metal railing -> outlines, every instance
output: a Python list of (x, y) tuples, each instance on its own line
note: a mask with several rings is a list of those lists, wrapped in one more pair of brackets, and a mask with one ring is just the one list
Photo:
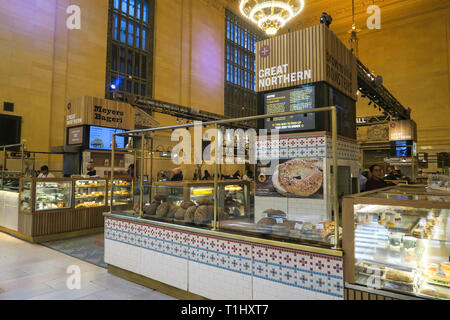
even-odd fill
[[(334, 233), (334, 243), (336, 248), (340, 248), (339, 239), (339, 203), (337, 187), (338, 183), (338, 177), (337, 170), (338, 166), (337, 157), (337, 110), (335, 106), (288, 112), (254, 116), (240, 118), (228, 119), (206, 122), (200, 122), (189, 124), (178, 125), (136, 130), (120, 133), (113, 134), (112, 141), (111, 168), (111, 194), (114, 195), (114, 166), (116, 147), (116, 136), (132, 136), (141, 137), (141, 154), (144, 158), (145, 148), (145, 134), (166, 130), (172, 130), (184, 128), (190, 128), (198, 126), (216, 126), (217, 129), (222, 130), (224, 125), (239, 123), (245, 123), (249, 121), (262, 120), (270, 118), (285, 117), (311, 113), (316, 113), (331, 112), (332, 116), (331, 122), (332, 140), (332, 156), (333, 174), (332, 185), (334, 221), (335, 228)], [(218, 202), (216, 197), (218, 190), (218, 162), (215, 160), (214, 185), (214, 213), (213, 230), (216, 230), (218, 213)], [(143, 216), (143, 191), (142, 187), (144, 171), (142, 166), (140, 173), (140, 193), (139, 214), (142, 219)], [(218, 149), (218, 139), (215, 139), (215, 153)], [(110, 213), (113, 213), (113, 207), (111, 202)]]

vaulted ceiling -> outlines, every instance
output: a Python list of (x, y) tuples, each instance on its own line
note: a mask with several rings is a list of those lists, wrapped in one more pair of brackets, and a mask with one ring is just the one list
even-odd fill
[[(382, 25), (400, 23), (404, 23), (410, 18), (450, 7), (450, 1), (446, 0), (354, 0), (355, 4), (355, 22), (362, 34), (367, 31), (366, 22), (370, 15), (367, 13), (367, 9), (370, 5), (374, 4), (380, 7), (382, 19)], [(283, 28), (279, 33), (284, 33), (319, 24), (322, 13), (325, 12), (332, 16), (333, 20), (331, 28), (336, 34), (342, 37), (351, 29), (352, 23), (352, 0), (305, 0), (305, 6), (303, 11)], [(240, 0), (227, 0), (226, 4), (231, 9), (239, 14), (239, 6)]]

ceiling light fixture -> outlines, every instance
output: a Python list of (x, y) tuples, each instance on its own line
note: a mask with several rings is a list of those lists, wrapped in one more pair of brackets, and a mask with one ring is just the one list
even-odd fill
[(249, 19), (256, 24), (268, 35), (272, 36), (276, 34), (280, 28), (284, 27), (286, 23), (299, 14), (304, 9), (304, 0), (280, 0), (276, 1), (266, 0), (241, 0), (240, 5), (240, 10), (243, 16)]

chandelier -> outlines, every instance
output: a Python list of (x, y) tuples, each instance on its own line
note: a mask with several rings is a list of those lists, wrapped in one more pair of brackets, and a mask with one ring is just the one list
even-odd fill
[(272, 36), (276, 34), (280, 28), (284, 27), (285, 24), (301, 12), (304, 7), (304, 0), (280, 0), (276, 1), (266, 0), (241, 0), (240, 5), (240, 10), (242, 14), (256, 24), (268, 35)]

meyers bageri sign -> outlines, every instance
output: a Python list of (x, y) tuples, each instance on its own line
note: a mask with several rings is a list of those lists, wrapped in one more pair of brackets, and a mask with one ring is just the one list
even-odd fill
[(70, 127), (84, 125), (90, 125), (114, 128), (118, 128), (126, 130), (133, 130), (135, 123), (135, 112), (132, 106), (122, 102), (90, 97), (83, 97), (72, 100), (68, 105), (66, 111), (66, 127)]

